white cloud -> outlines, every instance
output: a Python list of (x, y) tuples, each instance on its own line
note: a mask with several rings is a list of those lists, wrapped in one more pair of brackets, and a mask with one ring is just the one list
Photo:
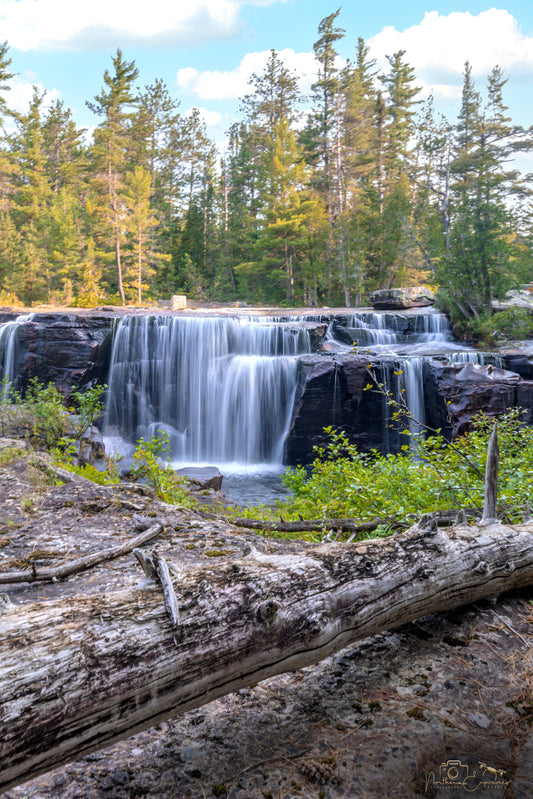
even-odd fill
[(6, 102), (11, 109), (21, 114), (27, 114), (34, 92), (35, 87), (40, 95), (44, 94), (43, 101), (41, 108), (41, 113), (46, 114), (49, 109), (61, 96), (59, 91), (55, 89), (47, 91), (41, 83), (33, 83), (16, 80), (11, 85), (11, 90), (5, 96)]
[(368, 41), (371, 53), (381, 66), (386, 64), (385, 56), (390, 55), (401, 49), (406, 51), (405, 57), (425, 83), (440, 84), (440, 92), (447, 91), (444, 86), (456, 84), (463, 71), (465, 60), (470, 62), (474, 75), (486, 75), (494, 66), (499, 65), (509, 74), (516, 76), (526, 74), (533, 75), (533, 37), (526, 36), (520, 30), (517, 20), (507, 10), (492, 8), (477, 15), (466, 12), (453, 12), (446, 16), (434, 11), (427, 12), (419, 24), (401, 31), (388, 26)]
[[(27, 114), (34, 94), (34, 88), (44, 98), (41, 107), (41, 117), (45, 116), (50, 108), (56, 101), (61, 99), (61, 95), (59, 91), (55, 89), (48, 91), (40, 82), (29, 82), (19, 79), (12, 82), (10, 91), (5, 93), (5, 99), (7, 104), (10, 109), (22, 115)], [(15, 120), (9, 117), (5, 117), (3, 121), (4, 129), (8, 134), (16, 133), (17, 127)]]
[(234, 37), (242, 30), (241, 8), (245, 5), (262, 5), (285, 0), (149, 0), (92, 0), (88, 3), (82, 3), (77, 0), (0, 0), (0, 41), (7, 39), (11, 47), (22, 50), (70, 50), (105, 49), (116, 46), (187, 47), (195, 46), (203, 42)]
[[(195, 95), (204, 100), (236, 100), (251, 92), (251, 88), (248, 83), (253, 73), (262, 74), (272, 51), (268, 50), (261, 52), (255, 52), (246, 54), (238, 66), (230, 71), (199, 71), (191, 67), (181, 68), (177, 74), (177, 84), (182, 91)], [(296, 53), (293, 49), (285, 49), (277, 52), (279, 57), (290, 71), (295, 73), (299, 81), (301, 91), (305, 93), (309, 91), (312, 83), (316, 80), (317, 67), (314, 55), (309, 52)]]

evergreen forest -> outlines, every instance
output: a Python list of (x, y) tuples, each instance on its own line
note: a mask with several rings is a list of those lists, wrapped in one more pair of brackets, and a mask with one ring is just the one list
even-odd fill
[(50, 104), (36, 88), (26, 114), (10, 109), (9, 89), (15, 75), (7, 41), (0, 48), (0, 304), (59, 304), (86, 306), (108, 303), (148, 303), (180, 292), (198, 301), (317, 306), (362, 305), (372, 290), (404, 285), (440, 286), (442, 304), (457, 318), (474, 319), (490, 310), (493, 299), (516, 285), (532, 280), (531, 255), (532, 241), (530, 177), (515, 169), (514, 158), (532, 148), (532, 130), (514, 125), (505, 103), (506, 74), (496, 64), (481, 87), (475, 85), (470, 64), (465, 64), (459, 117), (450, 121), (435, 111), (432, 98), (422, 101), (417, 78), (403, 50), (389, 55), (386, 72), (379, 71), (363, 38), (354, 39), (353, 60), (341, 63), (336, 48), (345, 35), (336, 12), (321, 20), (313, 47), (318, 70), (311, 94), (303, 97), (297, 79), (273, 49), (263, 73), (251, 76), (248, 94), (241, 100), (239, 118), (228, 130), (223, 154), (208, 137), (199, 110), (185, 114), (162, 80), (143, 87), (136, 64), (117, 50), (103, 76), (100, 93), (86, 102), (98, 120), (92, 137), (76, 125), (71, 111), (59, 100)]

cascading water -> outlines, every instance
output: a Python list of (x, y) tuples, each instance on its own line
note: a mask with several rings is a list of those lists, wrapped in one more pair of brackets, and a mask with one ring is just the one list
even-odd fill
[(366, 313), (364, 314), (353, 314), (348, 320), (348, 328), (358, 346), (387, 345), (398, 344), (398, 330), (395, 321), (397, 317), (376, 313)]
[(20, 325), (32, 320), (33, 314), (19, 315), (15, 320), (9, 321), (0, 325), (0, 381), (6, 381), (13, 383), (16, 377), (15, 370), (16, 340), (17, 331)]
[(452, 336), (448, 320), (443, 314), (422, 314), (416, 317), (412, 337), (413, 343), (429, 343), (433, 344), (450, 341)]
[(490, 364), (500, 369), (503, 368), (503, 358), (497, 353), (487, 353), (468, 350), (464, 351), (451, 352), (445, 357), (452, 363), (472, 363), (483, 366)]
[(106, 436), (117, 435), (131, 441), (150, 436), (159, 429), (169, 434), (174, 460), (190, 463), (281, 463), (284, 438), (289, 424), (297, 378), (297, 355), (311, 351), (308, 331), (275, 323), (279, 320), (214, 317), (177, 317), (145, 316), (122, 319), (117, 326), (112, 353), (105, 426)]
[(401, 364), (403, 375), (403, 388), (405, 388), (407, 406), (409, 411), (409, 430), (414, 435), (419, 434), (423, 429), (425, 422), (425, 412), (424, 389), (423, 381), (425, 357), (415, 357), (402, 359)]
[[(367, 312), (354, 314), (346, 318), (346, 327), (339, 331), (338, 323), (334, 321), (329, 326), (328, 337), (345, 343), (353, 338), (359, 352), (365, 346), (370, 355), (380, 357), (384, 379), (384, 388), (402, 405), (406, 405), (409, 413), (409, 431), (415, 435), (421, 432), (426, 421), (424, 387), (424, 366), (431, 358), (438, 357), (454, 363), (466, 363), (471, 362), (482, 365), (489, 363), (501, 368), (502, 360), (498, 355), (461, 349), (454, 343), (450, 327), (445, 315), (430, 311), (425, 313), (405, 314)], [(387, 434), (391, 448), (398, 446), (393, 432)]]
[[(460, 364), (469, 363), (501, 365), (500, 355), (466, 350), (452, 339), (446, 317), (431, 311), (397, 313), (364, 311), (356, 313), (311, 314), (293, 317), (155, 316), (129, 316), (115, 325), (104, 434), (109, 449), (130, 455), (136, 441), (163, 430), (169, 434), (174, 461), (182, 465), (217, 464), (223, 470), (226, 490), (229, 476), (244, 475), (254, 481), (255, 500), (265, 501), (265, 475), (276, 475), (270, 498), (279, 495), (279, 476), (285, 439), (290, 425), (298, 374), (304, 374), (298, 368), (298, 357), (311, 351), (311, 339), (318, 347), (325, 323), (330, 324), (322, 353), (333, 360), (334, 372), (329, 395), (322, 396), (325, 424), (351, 427), (353, 409), (347, 396), (342, 362), (348, 352), (368, 353), (384, 386), (397, 400), (404, 399), (410, 412), (409, 430), (419, 434), (426, 419), (424, 374), (433, 386), (429, 359)], [(32, 318), (30, 314), (0, 326), (0, 376), (16, 381), (15, 366), (19, 361), (17, 329)], [(387, 424), (378, 446), (385, 451), (397, 451), (407, 440)], [(383, 409), (375, 414), (377, 420), (387, 417), (386, 398), (382, 396)], [(249, 500), (253, 492), (247, 487), (239, 494)], [(319, 422), (323, 407), (312, 409)], [(315, 379), (322, 379), (319, 366)]]

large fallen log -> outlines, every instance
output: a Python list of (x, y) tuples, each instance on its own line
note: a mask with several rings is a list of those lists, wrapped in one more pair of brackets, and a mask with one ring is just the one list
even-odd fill
[(14, 606), (5, 601), (0, 621), (0, 791), (194, 707), (273, 675), (310, 665), (359, 639), (430, 614), (533, 583), (533, 524), (471, 526), (461, 524), (444, 533), (433, 522), (381, 541), (322, 545), (298, 555), (261, 555), (253, 550), (239, 561), (191, 569), (171, 578), (179, 607), (179, 620), (168, 618), (159, 583), (128, 590)]

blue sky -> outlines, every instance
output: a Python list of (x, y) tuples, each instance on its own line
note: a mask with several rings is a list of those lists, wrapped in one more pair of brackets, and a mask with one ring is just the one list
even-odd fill
[[(185, 111), (192, 106), (201, 107), (210, 134), (220, 142), (238, 110), (237, 98), (245, 92), (250, 72), (261, 72), (270, 48), (278, 50), (300, 77), (304, 91), (312, 83), (315, 67), (311, 50), (320, 20), (340, 6), (325, 0), (133, 0), (93, 0), (90, 4), (76, 0), (0, 0), (0, 40), (7, 39), (17, 78), (8, 101), (23, 111), (34, 83), (49, 92), (51, 98), (60, 97), (73, 109), (77, 123), (90, 127), (96, 121), (85, 105), (101, 88), (103, 71), (111, 65), (111, 57), (118, 46), (139, 67), (141, 86), (162, 77)], [(434, 91), (436, 105), (451, 117), (456, 113), (464, 61), (469, 58), (480, 89), (490, 68), (499, 63), (510, 77), (506, 96), (515, 121), (525, 125), (533, 124), (533, 0), (516, 0), (493, 4), (489, 2), (446, 2), (382, 0), (345, 0), (336, 24), (346, 29), (346, 38), (338, 45), (342, 58), (352, 57), (358, 36), (365, 38), (379, 64), (386, 64), (385, 56), (404, 48), (407, 60), (414, 66), (424, 92)]]

